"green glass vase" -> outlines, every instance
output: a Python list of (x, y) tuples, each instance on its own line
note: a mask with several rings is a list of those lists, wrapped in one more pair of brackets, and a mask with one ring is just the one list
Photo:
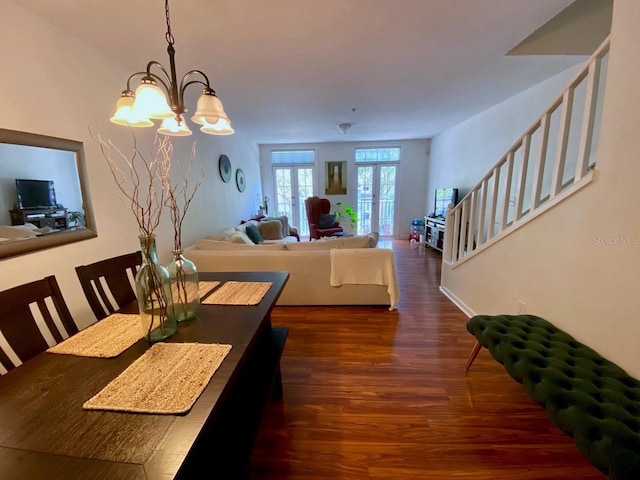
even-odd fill
[(144, 235), (139, 237), (140, 241), (142, 257), (142, 263), (135, 277), (136, 292), (144, 337), (151, 343), (157, 342), (166, 339), (175, 333), (177, 328), (175, 317), (173, 313), (169, 271), (158, 262), (156, 247), (155, 235)]
[(179, 322), (191, 320), (197, 317), (200, 304), (199, 286), (197, 270), (195, 264), (185, 257), (182, 250), (174, 250), (172, 259), (166, 267), (168, 271), (170, 280), (173, 311), (176, 321)]

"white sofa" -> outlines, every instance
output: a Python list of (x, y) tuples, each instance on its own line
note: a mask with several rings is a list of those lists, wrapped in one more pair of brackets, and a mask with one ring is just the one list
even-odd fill
[(54, 231), (51, 227), (38, 228), (34, 225), (30, 223), (25, 223), (27, 224), (14, 226), (0, 225), (0, 242), (5, 242), (29, 239), (34, 238), (40, 234)]
[(328, 239), (319, 241), (252, 245), (221, 241), (210, 238), (200, 240), (194, 245), (186, 249), (185, 256), (194, 262), (199, 272), (256, 271), (288, 271), (290, 277), (276, 305), (382, 305), (394, 310), (400, 297), (393, 253), (390, 249), (377, 248), (378, 233), (347, 238)]

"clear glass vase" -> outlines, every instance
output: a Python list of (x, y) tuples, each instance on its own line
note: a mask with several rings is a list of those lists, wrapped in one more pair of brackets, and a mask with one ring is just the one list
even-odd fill
[(155, 239), (155, 235), (139, 236), (142, 256), (142, 263), (135, 277), (136, 292), (144, 337), (151, 343), (157, 342), (166, 339), (175, 333), (177, 328), (175, 317), (173, 313), (169, 274), (166, 268), (158, 262)]
[(184, 257), (182, 250), (174, 250), (171, 262), (166, 266), (169, 273), (174, 316), (178, 322), (191, 320), (197, 317), (198, 312), (200, 305), (199, 287), (197, 269), (194, 263)]

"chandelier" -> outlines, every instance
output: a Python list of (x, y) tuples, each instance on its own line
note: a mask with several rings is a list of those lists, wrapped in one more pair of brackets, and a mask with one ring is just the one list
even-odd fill
[[(127, 80), (127, 86), (117, 103), (116, 112), (110, 120), (115, 124), (133, 127), (150, 127), (154, 125), (152, 119), (163, 120), (158, 132), (162, 135), (184, 136), (193, 134), (185, 122), (184, 93), (187, 87), (193, 84), (203, 85), (203, 91), (197, 102), (196, 110), (190, 121), (200, 125), (201, 132), (214, 135), (229, 135), (235, 133), (221, 102), (211, 87), (207, 76), (201, 70), (189, 70), (178, 83), (176, 74), (174, 40), (171, 31), (168, 0), (165, 0), (165, 10), (167, 29), (165, 37), (168, 44), (167, 50), (171, 67), (169, 73), (158, 61), (150, 61), (145, 71), (133, 73)], [(130, 88), (132, 79), (141, 77), (139, 85), (134, 93)], [(162, 75), (151, 72), (151, 67), (156, 67)]]

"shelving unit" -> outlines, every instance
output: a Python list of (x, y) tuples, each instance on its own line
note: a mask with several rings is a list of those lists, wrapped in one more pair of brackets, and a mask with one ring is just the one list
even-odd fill
[(10, 213), (12, 225), (22, 225), (26, 223), (30, 223), (36, 226), (37, 228), (50, 227), (54, 229), (68, 229), (68, 223), (67, 208), (57, 208), (49, 209), (16, 209), (10, 210)]
[(444, 243), (445, 219), (440, 217), (433, 217), (425, 216), (425, 247), (431, 248), (442, 253)]

